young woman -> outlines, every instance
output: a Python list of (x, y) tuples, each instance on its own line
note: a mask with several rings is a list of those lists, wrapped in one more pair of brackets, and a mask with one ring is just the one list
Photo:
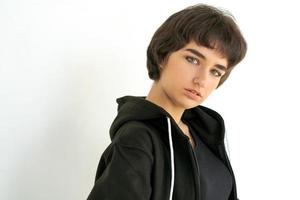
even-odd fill
[(154, 81), (148, 95), (143, 97), (127, 96), (117, 99), (118, 107), (118, 113), (110, 129), (111, 143), (102, 155), (98, 168), (94, 187), (89, 195), (88, 200), (205, 200), (237, 200), (237, 194), (234, 174), (225, 150), (224, 139), (225, 130), (222, 117), (216, 112), (206, 107), (200, 105), (208, 96), (226, 80), (232, 70), (244, 57), (246, 53), (246, 43), (237, 25), (229, 14), (211, 6), (201, 4), (189, 7), (170, 16), (159, 28), (154, 35), (147, 50), (147, 65), (149, 77)]

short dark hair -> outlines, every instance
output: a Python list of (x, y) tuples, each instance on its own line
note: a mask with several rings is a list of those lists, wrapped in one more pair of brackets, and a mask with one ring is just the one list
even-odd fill
[(215, 49), (221, 53), (228, 61), (228, 68), (226, 72), (222, 77), (219, 83), (218, 87), (227, 79), (233, 67), (239, 63), (245, 56), (247, 49), (247, 45), (237, 25), (233, 16), (227, 11), (221, 10), (215, 7), (204, 4), (196, 4), (198, 5), (191, 6), (173, 14), (160, 26), (154, 34), (147, 50), (147, 68), (150, 79), (155, 80), (159, 80), (161, 71), (159, 65), (166, 61), (171, 53), (176, 51), (182, 48), (191, 41), (195, 41), (199, 45), (212, 49)]

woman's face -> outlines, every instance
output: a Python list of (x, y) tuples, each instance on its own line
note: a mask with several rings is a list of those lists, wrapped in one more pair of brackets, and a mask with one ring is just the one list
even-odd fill
[(188, 109), (197, 106), (203, 102), (218, 85), (221, 78), (226, 73), (227, 63), (227, 59), (223, 57), (216, 50), (207, 48), (203, 46), (198, 46), (193, 40), (181, 49), (170, 54), (169, 58), (165, 63), (161, 65), (162, 69), (160, 78), (157, 83), (160, 85), (165, 95), (173, 105), (184, 109)]

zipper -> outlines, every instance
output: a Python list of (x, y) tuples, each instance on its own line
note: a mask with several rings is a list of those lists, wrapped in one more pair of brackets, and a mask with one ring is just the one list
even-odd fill
[[(196, 171), (196, 172), (196, 176), (193, 177), (197, 180), (195, 181), (196, 187), (196, 200), (201, 200), (200, 191), (200, 173), (198, 164), (195, 153), (192, 147), (192, 146), (189, 141), (189, 137), (185, 135), (174, 120), (172, 120), (175, 125), (175, 126), (179, 132), (181, 132), (186, 141), (186, 142), (189, 147), (189, 150), (192, 152), (193, 162), (194, 160), (193, 164), (193, 168), (194, 168), (196, 168), (196, 170), (195, 169), (193, 170), (195, 171)], [(170, 119), (173, 119), (171, 116)]]
[(200, 181), (199, 176), (200, 178), (200, 173), (198, 163), (196, 157), (195, 152), (192, 147), (190, 143), (188, 142), (190, 141), (187, 141), (189, 148), (192, 153), (192, 158), (193, 156), (194, 163), (193, 167), (195, 168), (195, 164), (196, 166), (196, 176), (194, 176), (196, 179), (195, 184), (196, 182), (196, 200), (200, 200)]

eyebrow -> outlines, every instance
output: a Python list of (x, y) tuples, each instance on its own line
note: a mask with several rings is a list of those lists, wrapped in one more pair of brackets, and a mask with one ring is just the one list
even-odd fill
[[(197, 50), (188, 48), (189, 49), (185, 49), (185, 51), (188, 51), (192, 53), (198, 57), (202, 58), (202, 59), (206, 60), (206, 58), (203, 54), (198, 51)], [(214, 65), (221, 70), (226, 71), (227, 69), (228, 68), (224, 66), (219, 64)]]

